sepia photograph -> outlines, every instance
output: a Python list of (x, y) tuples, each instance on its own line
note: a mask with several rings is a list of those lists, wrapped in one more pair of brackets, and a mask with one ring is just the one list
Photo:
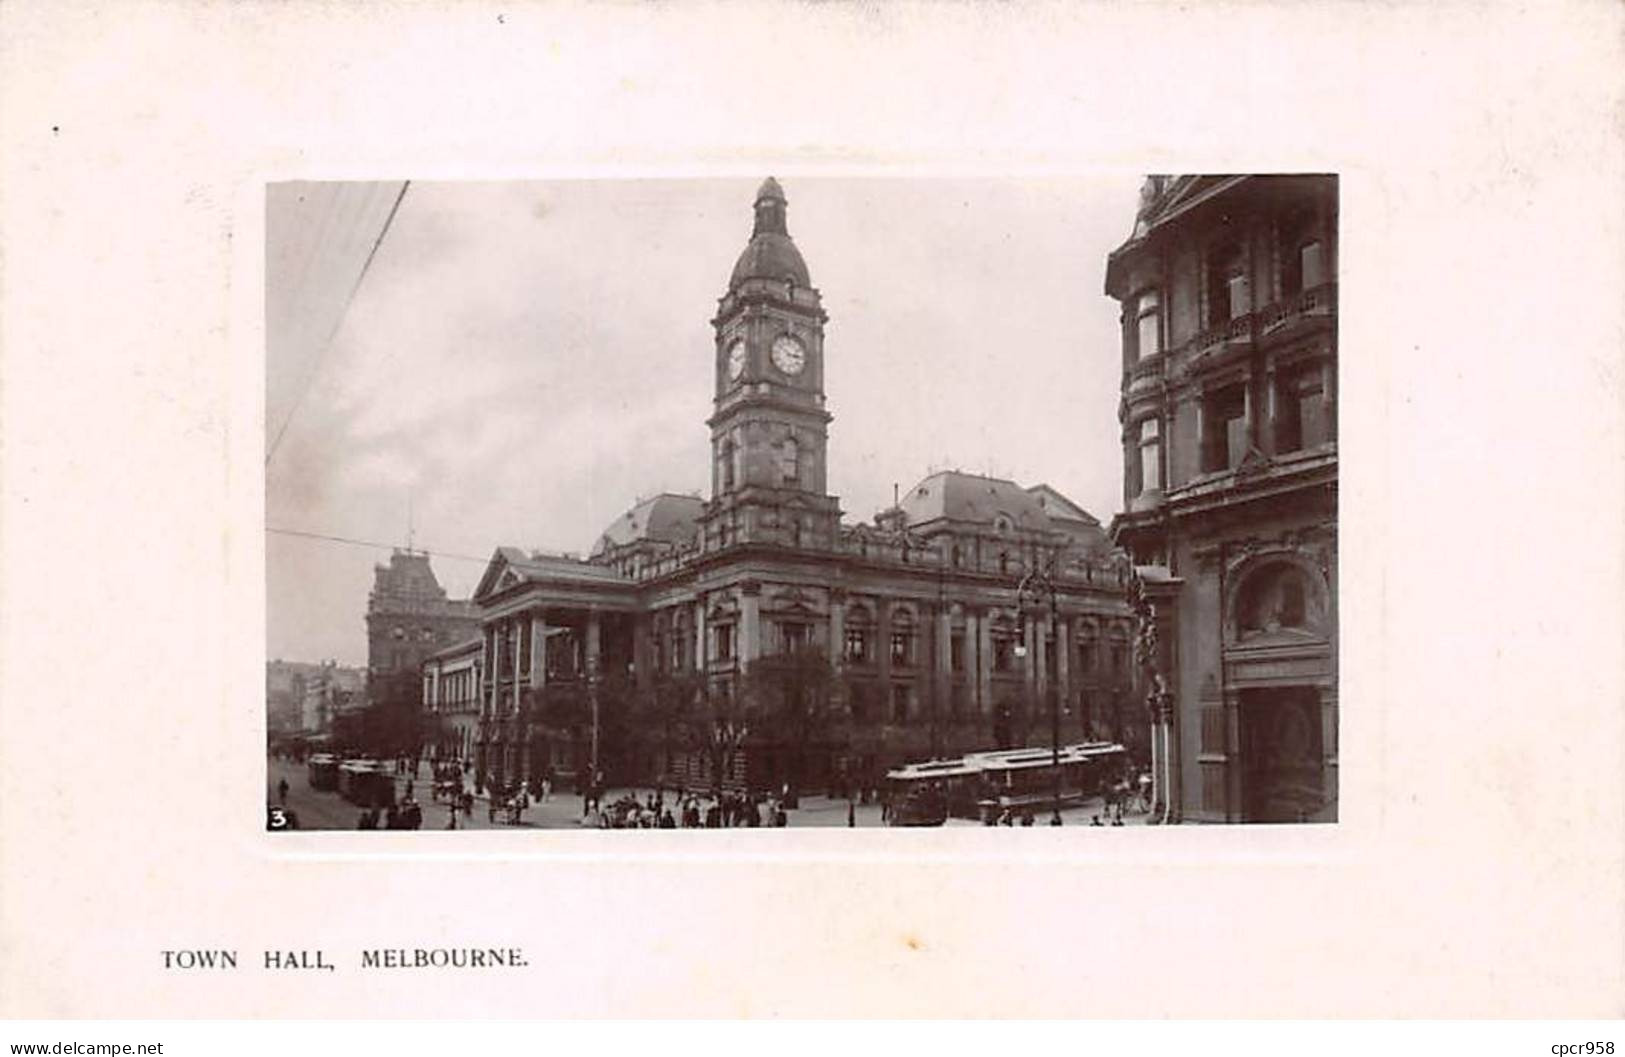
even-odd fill
[(1621, 344), (1624, 9), (1591, 1), (1385, 4), (1380, 17), (1326, 3), (630, 4), (11, 0), (0, 8), (0, 585), (0, 1048), (58, 1053), (445, 1052), (582, 1045), (609, 1054), (740, 1044), (748, 1050), (1098, 1048), (1156, 1054), (1294, 1041), (1297, 1049), (1449, 1048), (1562, 1057), (1611, 1051), (1625, 988), (1625, 761)]
[(1337, 175), (1125, 175), (1068, 177), (581, 180), (538, 182), (282, 182), (266, 186), (266, 826), (272, 830), (660, 829), (1328, 823), (1338, 821), (1337, 540)]

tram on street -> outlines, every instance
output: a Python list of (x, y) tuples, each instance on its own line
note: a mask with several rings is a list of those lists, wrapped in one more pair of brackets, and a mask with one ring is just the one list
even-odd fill
[(1053, 748), (1030, 748), (973, 753), (960, 758), (907, 764), (887, 773), (887, 791), (890, 801), (889, 823), (901, 826), (942, 825), (949, 817), (987, 821), (1007, 811), (1022, 811), (1077, 804), (1100, 793), (1119, 776), (1127, 762), (1127, 750), (1120, 742), (1089, 742)]
[(317, 790), (332, 791), (338, 788), (341, 759), (337, 755), (326, 753), (316, 753), (307, 758), (307, 774), (310, 787)]
[(339, 792), (348, 801), (366, 807), (380, 807), (392, 805), (395, 801), (395, 781), (387, 763), (370, 759), (357, 759), (344, 762), (339, 768)]

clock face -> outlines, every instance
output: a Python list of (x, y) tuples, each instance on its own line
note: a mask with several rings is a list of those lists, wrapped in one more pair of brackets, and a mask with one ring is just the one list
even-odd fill
[(737, 380), (743, 373), (746, 357), (746, 346), (742, 340), (736, 340), (730, 347), (728, 353), (728, 379)]
[(805, 363), (805, 349), (797, 339), (789, 335), (782, 335), (774, 341), (772, 348), (772, 361), (780, 370), (789, 375), (799, 374)]

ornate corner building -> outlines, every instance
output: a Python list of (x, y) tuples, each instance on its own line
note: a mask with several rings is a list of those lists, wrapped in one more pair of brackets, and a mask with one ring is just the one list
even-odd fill
[[(1150, 751), (1129, 651), (1134, 627), (1124, 597), (1127, 568), (1095, 518), (1052, 488), (952, 471), (927, 475), (870, 524), (847, 524), (827, 477), (826, 312), (788, 228), (784, 190), (770, 177), (755, 195), (752, 232), (710, 320), (714, 333), (712, 381), (710, 496), (667, 494), (640, 501), (605, 529), (587, 560), (498, 547), (473, 595), (482, 628), (475, 653), (446, 651), (426, 673), (429, 695), (455, 661), (463, 672), (460, 705), (431, 701), (431, 710), (478, 712), (477, 728), (453, 737), (446, 749), (475, 766), (481, 783), (578, 776), (597, 759), (608, 780), (774, 788), (789, 780), (811, 790), (840, 780), (873, 784), (896, 762), (1001, 746), (1049, 745), (1055, 719), (1066, 742), (1104, 735)], [(829, 711), (806, 745), (755, 729), (725, 775), (705, 774), (706, 761), (651, 729), (636, 730), (599, 756), (596, 694), (655, 695), (660, 685), (697, 679), (722, 700), (748, 691), (746, 675), (758, 659), (811, 654), (831, 666)], [(1054, 611), (1017, 613), (1017, 584), (1039, 568), (1057, 585)], [(593, 708), (564, 708), (573, 695)], [(465, 690), (477, 680), (477, 703)]]
[(1112, 540), (1132, 554), (1155, 614), (1158, 669), (1169, 690), (1153, 717), (1152, 736), (1162, 762), (1159, 786), (1169, 821), (1336, 821), (1338, 783), (1337, 638), (1337, 177), (1328, 175), (1148, 177), (1131, 238), (1108, 257), (1105, 291), (1121, 304), (1123, 369), (1120, 407), (1124, 461), (1124, 511), (1111, 526)]
[(368, 640), (367, 700), (370, 705), (396, 716), (418, 716), (423, 704), (421, 671), (425, 661), (438, 652), (477, 635), (479, 621), (471, 602), (450, 598), (433, 573), (427, 553), (396, 549), (387, 565), (374, 565), (375, 578), (365, 617)]

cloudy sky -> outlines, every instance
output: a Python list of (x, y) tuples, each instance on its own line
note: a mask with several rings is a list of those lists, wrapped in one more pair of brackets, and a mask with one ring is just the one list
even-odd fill
[[(409, 505), (416, 547), (430, 551), (438, 578), (454, 596), (467, 596), (496, 545), (587, 553), (604, 526), (642, 495), (707, 490), (714, 347), (709, 320), (750, 229), (756, 179), (410, 184), (273, 186), (267, 198), (267, 527), (365, 541), (367, 546), (267, 533), (268, 657), (365, 663), (364, 612), (374, 565), (406, 541)], [(1123, 175), (1007, 180), (780, 178), (789, 201), (788, 223), (829, 313), (826, 337), (830, 485), (851, 520), (865, 520), (932, 469), (955, 468), (1056, 486), (1106, 522), (1120, 505), (1117, 306), (1102, 293), (1105, 257), (1131, 230), (1139, 179)], [(392, 208), (395, 214), (358, 285), (355, 280)]]

